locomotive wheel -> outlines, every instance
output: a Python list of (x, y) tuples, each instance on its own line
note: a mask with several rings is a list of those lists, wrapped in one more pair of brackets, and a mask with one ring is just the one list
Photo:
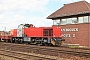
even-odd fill
[(22, 42), (24, 41), (20, 40), (20, 44), (24, 43)]
[(49, 45), (46, 43), (42, 43), (42, 45), (47, 46)]
[(8, 40), (5, 40), (5, 42), (8, 42)]
[(15, 39), (13, 37), (10, 41), (11, 43), (15, 43)]
[(18, 40), (15, 40), (15, 43), (18, 43)]

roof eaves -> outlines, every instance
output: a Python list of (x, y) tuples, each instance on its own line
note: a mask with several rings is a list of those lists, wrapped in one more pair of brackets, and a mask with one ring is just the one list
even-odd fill
[(51, 19), (56, 18), (67, 16), (77, 15), (82, 14), (90, 13), (90, 11), (83, 11), (85, 12), (81, 12), (69, 14), (59, 15), (55, 16), (47, 17), (47, 19)]

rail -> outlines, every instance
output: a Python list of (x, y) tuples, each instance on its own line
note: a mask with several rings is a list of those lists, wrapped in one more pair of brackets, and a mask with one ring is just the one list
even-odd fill
[[(0, 48), (3, 49), (15, 51), (25, 52), (30, 53), (42, 54), (45, 55), (56, 56), (63, 58), (65, 58), (65, 55), (68, 55), (70, 57), (74, 56), (77, 57), (75, 56), (82, 58), (84, 57), (85, 59), (88, 58), (88, 60), (90, 60), (90, 49), (89, 48), (87, 49), (79, 49), (81, 48), (77, 49), (74, 49), (62, 47), (55, 47), (41, 46), (37, 46), (29, 45), (17, 44), (7, 43), (3, 44), (4, 43), (0, 44), (3, 46), (0, 46)], [(1, 47), (2, 47), (3, 48), (1, 48)], [(63, 56), (62, 55), (63, 53)], [(68, 57), (68, 59), (69, 59), (69, 58)], [(62, 57), (61, 57), (61, 56), (62, 56)]]
[(53, 56), (45, 55), (30, 53), (20, 52), (8, 50), (0, 49), (0, 55), (2, 55), (14, 58), (24, 60), (29, 60), (27, 59), (36, 60), (34, 59), (41, 60), (50, 60), (63, 59), (61, 58)]

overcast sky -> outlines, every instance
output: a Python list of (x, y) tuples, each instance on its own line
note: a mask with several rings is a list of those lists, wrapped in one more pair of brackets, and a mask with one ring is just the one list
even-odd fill
[[(82, 1), (80, 0), (0, 0), (0, 30), (5, 30), (5, 26), (7, 31), (8, 30), (12, 29), (17, 28), (17, 27), (19, 24), (23, 24), (27, 23), (35, 25), (36, 27), (45, 26), (51, 26), (52, 24), (52, 20), (48, 19), (45, 18), (51, 14), (51, 13), (55, 12), (55, 11), (63, 6), (63, 4), (67, 4), (73, 2)], [(90, 0), (85, 0), (89, 2), (90, 2)]]

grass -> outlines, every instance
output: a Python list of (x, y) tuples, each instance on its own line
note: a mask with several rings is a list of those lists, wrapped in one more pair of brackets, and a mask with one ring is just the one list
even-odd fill
[(70, 45), (69, 48), (79, 48), (79, 46), (77, 45)]

